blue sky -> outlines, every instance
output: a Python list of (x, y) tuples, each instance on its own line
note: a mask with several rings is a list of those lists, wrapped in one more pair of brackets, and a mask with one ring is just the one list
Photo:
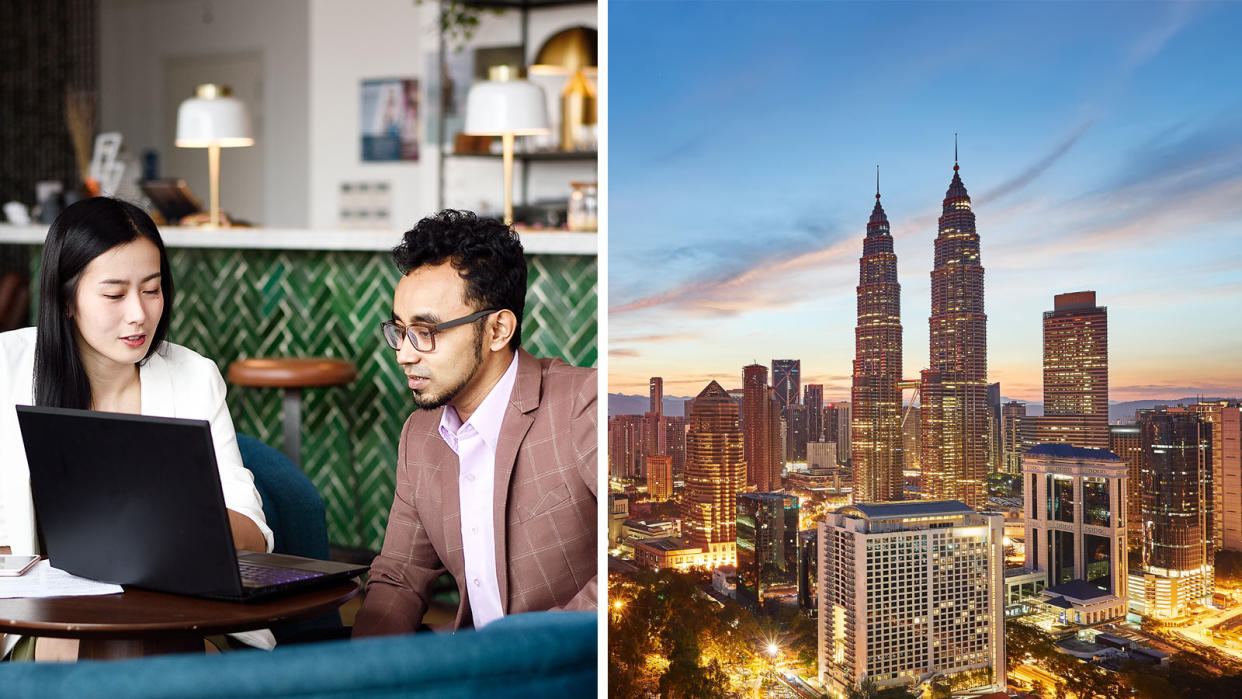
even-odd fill
[(825, 383), (826, 398), (848, 398), (859, 258), (879, 166), (882, 200), (893, 229), (902, 293), (905, 373), (912, 379), (926, 366), (929, 275), (941, 201), (952, 175), (954, 132), (958, 132), (961, 175), (973, 199), (986, 274), (990, 379), (1001, 382), (1003, 396), (1041, 399), (1041, 316), (1057, 293), (1091, 289), (1109, 310), (1112, 400), (1242, 393), (1242, 11), (1242, 3), (643, 2), (611, 0), (609, 12), (609, 383), (612, 392), (644, 393), (648, 376), (663, 375), (668, 395), (694, 395), (713, 377), (729, 388), (739, 385), (742, 364), (801, 358), (803, 383)]

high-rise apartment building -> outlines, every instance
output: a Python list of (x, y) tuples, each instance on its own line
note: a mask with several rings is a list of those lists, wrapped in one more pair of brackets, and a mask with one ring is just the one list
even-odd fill
[(1131, 574), (1130, 587), (1132, 607), (1141, 614), (1158, 617), (1175, 617), (1184, 614), (1196, 602), (1211, 594), (1214, 588), (1214, 567), (1211, 531), (1213, 519), (1211, 454), (1213, 425), (1193, 411), (1174, 411), (1158, 408), (1138, 411), (1138, 419), (1142, 449), (1140, 497), (1142, 525), (1142, 569)]
[(719, 564), (732, 563), (735, 558), (736, 526), (736, 496), (745, 488), (746, 466), (743, 454), (743, 435), (739, 427), (739, 405), (713, 380), (695, 399), (689, 421), (687, 440), (686, 491), (683, 506), (683, 533), (691, 545), (697, 547)]
[(987, 468), (989, 473), (1001, 471), (1003, 461), (1001, 443), (1001, 405), (1000, 386), (999, 382), (994, 382), (988, 385), (987, 394), (988, 426), (988, 451)]
[(824, 411), (823, 384), (807, 384), (804, 388), (803, 404), (807, 410), (807, 427), (808, 442), (816, 442), (824, 439)]
[(1127, 466), (1128, 507), (1126, 511), (1128, 539), (1129, 550), (1137, 550), (1141, 544), (1143, 529), (1142, 522), (1140, 488), (1141, 484), (1142, 444), (1140, 431), (1138, 425), (1109, 425), (1109, 450), (1120, 458)]
[(809, 430), (808, 425), (808, 415), (807, 406), (795, 404), (787, 407), (786, 432), (785, 446), (786, 445), (785, 461), (807, 461), (807, 447)]
[(877, 176), (876, 201), (867, 226), (860, 263), (859, 284), (856, 289), (857, 301), (857, 318), (851, 392), (851, 461), (855, 472), (854, 495), (856, 503), (896, 501), (903, 498), (902, 394), (898, 386), (902, 370), (902, 327), (900, 323), (900, 288), (897, 275), (897, 261), (887, 218), (880, 201)]
[(686, 456), (686, 418), (678, 416), (664, 416), (662, 420), (665, 435), (664, 442), (666, 453), (672, 460), (672, 471), (674, 480), (681, 479), (684, 475)]
[(843, 463), (850, 463), (852, 456), (851, 426), (852, 422), (852, 408), (850, 402), (839, 402), (835, 404), (837, 419), (835, 431), (838, 444), (838, 460)]
[(643, 478), (643, 427), (644, 417), (636, 415), (617, 415), (608, 420), (608, 456), (610, 477), (621, 479)]
[(1214, 549), (1229, 549), (1242, 552), (1242, 416), (1237, 402), (1224, 401), (1198, 402), (1188, 407), (1212, 425), (1212, 494), (1213, 506), (1212, 537)]
[(737, 582), (736, 593), (738, 601), (754, 611), (765, 608), (777, 598), (787, 598), (792, 603), (797, 591), (799, 502), (797, 497), (781, 493), (758, 492), (738, 494), (737, 502)]
[[(741, 426), (744, 436), (745, 459), (747, 468), (746, 481), (747, 485), (761, 491), (779, 490), (780, 461), (783, 455), (781, 449), (780, 412), (771, 388), (767, 384), (767, 368), (757, 364), (743, 366), (743, 396), (741, 408)], [(774, 487), (771, 478), (775, 472), (777, 480)]]
[(672, 459), (668, 456), (657, 455), (646, 457), (648, 499), (652, 501), (661, 502), (669, 500), (673, 495)]
[(1107, 449), (1109, 444), (1108, 423), (1108, 363), (1107, 308), (1096, 306), (1096, 296), (1094, 290), (1055, 295), (1054, 309), (1043, 313), (1043, 371), (1044, 415), (1038, 419), (1036, 441), (1040, 443), (1065, 443), (1082, 447)]
[(800, 611), (811, 618), (818, 618), (818, 596), (817, 592), (818, 578), (817, 574), (818, 554), (818, 529), (807, 529), (799, 532), (798, 571), (798, 602)]
[(801, 388), (800, 375), (800, 360), (794, 359), (773, 359), (771, 363), (772, 379), (772, 386), (780, 406), (782, 417), (787, 417), (789, 407), (799, 402)]
[(1020, 462), (1022, 447), (1020, 428), (1021, 420), (1026, 417), (1026, 407), (1025, 403), (1014, 401), (1003, 403), (1001, 410), (1001, 433), (1002, 471), (1011, 474), (1019, 474), (1021, 469)]
[(1066, 444), (1039, 444), (1027, 451), (1022, 459), (1026, 569), (1046, 573), (1045, 598), (1062, 610), (1071, 624), (1093, 624), (1125, 615), (1128, 597), (1128, 574), (1126, 529), (1127, 489), (1128, 474), (1126, 464), (1109, 450), (1077, 447)]
[(651, 377), (649, 380), (649, 412), (656, 414), (658, 416), (663, 416), (663, 381), (662, 377)]
[(935, 246), (935, 261), (931, 277), (930, 353), (929, 368), (921, 373), (921, 467), (924, 492), (931, 499), (957, 499), (977, 509), (986, 505), (987, 445), (988, 437), (986, 316), (984, 312), (984, 270), (980, 262), (980, 250), (970, 198), (958, 173), (959, 167), (955, 161), (953, 177), (944, 199)]
[[(824, 434), (822, 441), (838, 442), (838, 425), (840, 421), (840, 410), (837, 403), (830, 402), (825, 404), (823, 411), (824, 417)], [(838, 459), (843, 462), (846, 459)]]
[(917, 473), (921, 473), (920, 420), (921, 410), (919, 406), (909, 406), (903, 410), (902, 426), (903, 442), (903, 470)]
[(981, 513), (959, 501), (914, 501), (846, 506), (819, 523), (818, 561), (819, 629), (818, 633), (819, 677), (832, 697), (841, 698), (870, 678), (878, 688), (919, 683), (938, 675), (947, 677), (956, 690), (1005, 691), (1006, 675), (1003, 606), (1004, 602), (1003, 514)]

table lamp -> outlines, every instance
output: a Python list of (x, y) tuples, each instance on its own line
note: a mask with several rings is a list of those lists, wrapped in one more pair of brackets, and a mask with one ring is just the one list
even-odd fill
[(586, 150), (593, 147), (593, 142), (583, 134), (583, 127), (597, 123), (596, 91), (591, 81), (587, 80), (587, 75), (596, 72), (598, 47), (597, 30), (583, 26), (574, 26), (556, 33), (541, 46), (530, 69), (532, 75), (568, 75), (561, 92), (561, 126), (560, 147), (562, 151)]
[(502, 136), (504, 175), (504, 223), (510, 226), (513, 222), (512, 194), (513, 176), (514, 140), (515, 135), (531, 135), (549, 132), (547, 109), (543, 92), (537, 85), (517, 78), (515, 69), (510, 66), (494, 66), (489, 71), (489, 80), (474, 84), (468, 92), (466, 115), (463, 133), (474, 135)]
[(209, 83), (196, 86), (195, 96), (182, 102), (178, 110), (177, 129), (175, 144), (178, 148), (208, 148), (210, 187), (210, 228), (220, 228), (219, 185), (219, 164), (220, 148), (252, 146), (254, 142), (252, 135), (249, 114), (244, 104), (232, 96), (229, 87)]

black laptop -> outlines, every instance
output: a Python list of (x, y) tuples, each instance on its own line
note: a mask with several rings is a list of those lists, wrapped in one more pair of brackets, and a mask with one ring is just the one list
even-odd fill
[(365, 572), (367, 567), (286, 555), (235, 551), (208, 421), (141, 416), (55, 408), (17, 406), (17, 411), (28, 460), (37, 521), (51, 565), (81, 577), (199, 597), (244, 601), (341, 582)]

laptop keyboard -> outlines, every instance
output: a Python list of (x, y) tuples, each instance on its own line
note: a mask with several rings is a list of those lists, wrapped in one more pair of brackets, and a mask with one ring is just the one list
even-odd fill
[(319, 577), (324, 574), (319, 572), (285, 568), (279, 568), (257, 565), (250, 563), (238, 561), (238, 565), (243, 585), (247, 587), (261, 587), (299, 581)]

